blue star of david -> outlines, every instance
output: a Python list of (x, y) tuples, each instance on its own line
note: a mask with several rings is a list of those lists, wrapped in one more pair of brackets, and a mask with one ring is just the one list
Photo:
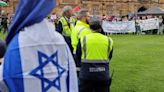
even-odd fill
[[(33, 70), (30, 74), (31, 75), (35, 77), (40, 79), (42, 84), (42, 92), (47, 92), (51, 87), (55, 87), (56, 88), (60, 91), (61, 90), (60, 83), (60, 79), (62, 75), (65, 71), (65, 69), (60, 66), (58, 62), (58, 53), (57, 51), (49, 57), (45, 54), (41, 52), (38, 51), (39, 66)], [(44, 77), (44, 73), (43, 69), (47, 64), (51, 63), (57, 68), (58, 77), (57, 75), (56, 79), (55, 77), (53, 81), (51, 81)], [(38, 72), (42, 72), (40, 74), (36, 73)], [(45, 86), (45, 84), (46, 83), (49, 85)]]

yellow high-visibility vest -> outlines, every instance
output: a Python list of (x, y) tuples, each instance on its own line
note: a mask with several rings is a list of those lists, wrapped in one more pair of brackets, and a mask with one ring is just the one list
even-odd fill
[(109, 37), (106, 36), (99, 33), (93, 33), (89, 34), (81, 38), (83, 39), (79, 40), (81, 41), (82, 55), (82, 63), (107, 63), (109, 62), (108, 58), (111, 50), (112, 50), (113, 44), (113, 40)]
[[(63, 17), (61, 17), (59, 21), (62, 23), (63, 30), (62, 31), (62, 35), (67, 36), (71, 36), (72, 31), (75, 26), (75, 22), (76, 22), (74, 18), (71, 17), (70, 20), (70, 24), (68, 24), (67, 20)], [(70, 26), (69, 27), (69, 25), (70, 25)]]
[(73, 49), (74, 54), (76, 51), (76, 47), (78, 43), (78, 40), (82, 37), (88, 34), (92, 33), (92, 32), (89, 25), (81, 21), (77, 21), (76, 25), (72, 32), (71, 37), (71, 43), (74, 50)]

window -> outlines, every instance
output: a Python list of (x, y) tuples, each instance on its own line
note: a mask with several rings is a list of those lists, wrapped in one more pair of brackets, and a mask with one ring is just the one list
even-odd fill
[(91, 13), (94, 15), (99, 15), (99, 11), (100, 11), (99, 5), (94, 5), (93, 4)]
[(158, 0), (152, 0), (152, 2), (158, 2)]
[(71, 4), (75, 4), (79, 2), (79, 0), (63, 0), (63, 3)]
[(107, 15), (110, 16), (113, 14), (113, 6), (112, 5), (108, 5), (107, 8)]

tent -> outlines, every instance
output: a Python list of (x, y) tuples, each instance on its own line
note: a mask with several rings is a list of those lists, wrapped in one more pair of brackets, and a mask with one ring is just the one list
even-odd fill
[(156, 6), (154, 6), (152, 7), (147, 10), (142, 12), (138, 12), (137, 15), (164, 15), (164, 9), (162, 9)]

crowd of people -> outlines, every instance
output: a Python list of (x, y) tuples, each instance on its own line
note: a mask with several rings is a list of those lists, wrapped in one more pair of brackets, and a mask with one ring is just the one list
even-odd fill
[(149, 19), (156, 18), (159, 20), (159, 29), (152, 30), (148, 30), (144, 32), (147, 34), (163, 34), (164, 32), (164, 16), (160, 15), (156, 16), (158, 15), (153, 16), (155, 15), (138, 16), (137, 15), (131, 16), (127, 16), (129, 15), (120, 17), (110, 16), (103, 16), (102, 20), (112, 22), (117, 22), (124, 21), (122, 22), (131, 21), (135, 21), (136, 34), (142, 34), (142, 30), (143, 31), (140, 27), (139, 23), (141, 20), (145, 20)]
[(13, 15), (12, 15), (8, 13), (6, 15), (2, 10), (2, 13), (0, 15), (0, 32), (4, 32), (3, 33), (7, 32), (8, 29), (11, 22), (12, 18)]
[[(109, 37), (102, 34), (101, 20), (95, 18), (91, 18), (87, 9), (81, 9), (76, 17), (73, 17), (73, 12), (71, 6), (65, 6), (62, 12), (62, 16), (54, 26), (52, 23), (47, 20), (47, 17), (53, 9), (55, 5), (55, 0), (20, 0), (12, 21), (8, 30), (7, 36), (5, 42), (1, 41), (0, 42), (1, 51), (0, 58), (4, 58), (1, 60), (0, 73), (0, 92), (5, 92), (54, 92), (109, 92), (110, 90), (111, 79), (109, 71), (109, 63), (112, 59), (113, 47), (113, 40)], [(52, 17), (55, 19), (55, 16)]]
[[(75, 17), (73, 10), (71, 6), (65, 6), (62, 11), (62, 16), (58, 17), (55, 13), (47, 19), (47, 17), (53, 9), (55, 5), (55, 0), (21, 0), (14, 17), (8, 30), (8, 27), (12, 18), (7, 18), (7, 16), (1, 15), (1, 25), (4, 30), (8, 32), (5, 42), (0, 41), (0, 58), (4, 58), (1, 60), (0, 73), (0, 91), (3, 92), (48, 92), (88, 92), (110, 92), (110, 87), (112, 80), (110, 73), (110, 62), (112, 58), (113, 54), (113, 41), (111, 37), (106, 36), (103, 30), (102, 25), (102, 21), (128, 21), (133, 20), (137, 21), (140, 17), (134, 17), (130, 18), (126, 16), (119, 18), (114, 17), (108, 18), (104, 16), (102, 18), (98, 18), (90, 15), (88, 9), (81, 9)], [(163, 25), (162, 17), (158, 17), (161, 18), (161, 24)]]
[[(124, 22), (131, 21), (135, 21), (135, 24), (136, 32), (134, 33), (138, 34), (142, 34), (142, 30), (143, 31), (140, 27), (139, 22), (142, 20), (144, 20), (156, 18), (159, 20), (159, 29), (151, 30), (144, 31), (146, 35), (147, 34), (163, 34), (164, 32), (164, 16), (162, 15), (151, 15), (139, 16), (135, 15), (127, 16), (129, 15), (118, 17), (112, 16), (108, 16), (102, 15), (104, 16), (98, 16), (90, 15), (90, 17), (94, 17), (99, 19), (103, 21), (116, 22)], [(49, 21), (53, 22), (56, 26), (59, 19), (60, 19), (59, 15), (55, 13), (56, 14), (52, 14), (49, 18)]]
[(74, 58), (76, 65), (77, 72), (79, 80), (79, 91), (82, 92), (108, 92), (110, 91), (109, 87), (110, 89), (111, 80), (109, 72), (109, 61), (110, 61), (112, 57), (113, 47), (113, 42), (111, 38), (104, 35), (103, 32), (101, 25), (101, 20), (94, 17), (91, 17), (88, 10), (86, 9), (81, 9), (75, 19), (73, 16), (72, 6), (65, 6), (62, 12), (62, 16), (56, 24), (56, 31), (60, 33), (64, 38), (70, 49)]

